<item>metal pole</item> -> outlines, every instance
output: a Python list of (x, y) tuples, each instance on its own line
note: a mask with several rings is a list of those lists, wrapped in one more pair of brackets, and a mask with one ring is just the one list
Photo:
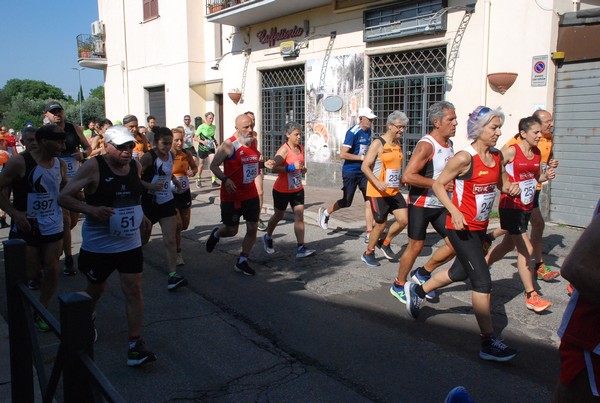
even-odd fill
[(78, 67), (76, 68), (72, 68), (73, 70), (77, 70), (78, 72), (79, 89), (78, 92), (79, 105), (80, 113), (80, 126), (84, 127), (83, 126), (82, 111), (82, 96), (81, 75), (81, 71), (86, 69), (82, 67)]

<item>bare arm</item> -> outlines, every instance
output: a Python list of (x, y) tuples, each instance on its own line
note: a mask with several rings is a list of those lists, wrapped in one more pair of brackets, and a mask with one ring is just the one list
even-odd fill
[(455, 180), (455, 178), (466, 173), (470, 169), (472, 158), (467, 152), (461, 151), (456, 154), (453, 158), (449, 160), (446, 166), (438, 178), (433, 183), (432, 188), (435, 194), (451, 216), (453, 225), (455, 229), (460, 230), (466, 229), (467, 223), (459, 209), (453, 204), (446, 190), (447, 185)]
[(236, 191), (236, 187), (232, 180), (226, 177), (225, 173), (221, 170), (220, 166), (227, 158), (233, 154), (234, 150), (233, 144), (227, 140), (218, 147), (212, 162), (211, 161), (210, 168), (211, 170), (217, 178), (219, 178), (225, 187), (227, 192), (232, 193)]
[(387, 183), (379, 180), (373, 173), (372, 169), (378, 156), (383, 148), (383, 144), (379, 141), (375, 141), (371, 143), (368, 149), (361, 166), (361, 170), (365, 175), (371, 184), (379, 190), (379, 191), (384, 192), (387, 188)]
[[(521, 193), (521, 189), (517, 183), (510, 182), (508, 175), (505, 169), (505, 166), (508, 162), (504, 158), (503, 154), (501, 154), (501, 161), (500, 159), (501, 164), (500, 168), (501, 170), (499, 180), (497, 184), (497, 188), (502, 192), (511, 196), (516, 196)], [(509, 147), (513, 149), (512, 151), (512, 157), (511, 162), (513, 158), (514, 160), (515, 151), (513, 147)]]
[(349, 152), (350, 148), (351, 147), (345, 146), (343, 146), (340, 152), (340, 158), (343, 160), (347, 160), (360, 161), (364, 160), (364, 156), (361, 155), (357, 155)]
[[(435, 180), (423, 176), (419, 173), (425, 166), (432, 156), (433, 147), (427, 140), (418, 142), (408, 163), (405, 168), (402, 178), (402, 182), (406, 184), (423, 188), (431, 188)], [(452, 182), (449, 183), (451, 186)]]
[(92, 149), (89, 144), (86, 137), (85, 136), (81, 127), (76, 125), (74, 125), (75, 130), (77, 134), (81, 145), (83, 149), (83, 152), (79, 152), (79, 151), (72, 154), (72, 155), (76, 160), (81, 162), (85, 159), (84, 152), (86, 156), (88, 156), (92, 153)]
[(600, 306), (600, 268), (598, 264), (600, 260), (600, 216), (596, 216), (592, 222), (584, 232), (574, 246), (565, 260), (561, 268), (561, 275), (573, 284), (572, 285), (586, 300)]
[(198, 170), (198, 167), (194, 158), (191, 152), (187, 151), (185, 151), (187, 160), (190, 168), (189, 170), (192, 172), (192, 177), (196, 175)]
[(18, 155), (9, 159), (0, 173), (0, 208), (12, 217), (19, 230), (26, 232), (32, 230), (26, 217), (26, 213), (19, 211), (13, 207), (9, 199), (9, 193), (14, 183), (21, 179), (25, 175), (26, 167), (25, 161), (23, 157)]
[(288, 148), (284, 145), (278, 150), (273, 160), (273, 166), (274, 167), (270, 168), (273, 172), (274, 173), (286, 172), (286, 170), (285, 161), (287, 156), (288, 150)]

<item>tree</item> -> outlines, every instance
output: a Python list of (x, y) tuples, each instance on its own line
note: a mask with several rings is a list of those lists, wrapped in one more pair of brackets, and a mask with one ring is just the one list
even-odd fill
[(99, 86), (95, 88), (90, 90), (89, 97), (90, 98), (97, 98), (103, 101), (105, 100), (104, 86)]
[(31, 99), (27, 98), (22, 94), (17, 94), (7, 106), (7, 109), (4, 114), (2, 122), (6, 126), (14, 128), (17, 130), (24, 128), (27, 122), (32, 122), (37, 128), (42, 124), (43, 112), (47, 100), (41, 99)]

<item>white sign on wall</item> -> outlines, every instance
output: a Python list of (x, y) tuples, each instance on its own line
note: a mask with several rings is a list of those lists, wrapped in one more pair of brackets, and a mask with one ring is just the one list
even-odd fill
[(532, 66), (531, 87), (542, 87), (547, 85), (547, 71), (548, 55), (542, 55), (540, 56), (532, 56)]

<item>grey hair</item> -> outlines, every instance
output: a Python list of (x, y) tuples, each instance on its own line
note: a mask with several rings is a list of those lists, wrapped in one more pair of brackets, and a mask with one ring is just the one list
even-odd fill
[[(483, 106), (478, 106), (469, 116), (467, 124), (467, 136), (469, 140), (475, 141), (483, 131), (484, 128), (493, 118), (498, 117), (500, 121), (500, 126), (504, 125), (505, 116), (501, 109), (502, 108), (493, 109)], [(481, 111), (487, 108), (487, 111), (480, 115)]]
[(205, 114), (205, 118), (209, 118), (207, 117), (211, 115), (214, 117), (216, 115), (212, 112), (206, 112)]
[(401, 111), (395, 110), (388, 116), (387, 121), (387, 125), (392, 124), (396, 124), (394, 123), (398, 120), (402, 121), (405, 125), (408, 125), (409, 119), (405, 113)]
[(432, 126), (435, 120), (441, 121), (444, 116), (446, 110), (450, 109), (451, 110), (455, 110), (455, 106), (451, 103), (447, 101), (441, 101), (433, 104), (429, 107), (428, 112), (429, 121)]
[(296, 122), (292, 121), (285, 124), (285, 133), (287, 134), (291, 134), (293, 131), (298, 130), (302, 133), (303, 129), (301, 124), (300, 124)]

